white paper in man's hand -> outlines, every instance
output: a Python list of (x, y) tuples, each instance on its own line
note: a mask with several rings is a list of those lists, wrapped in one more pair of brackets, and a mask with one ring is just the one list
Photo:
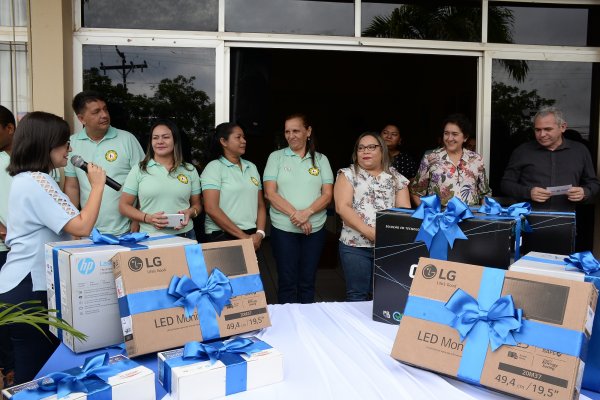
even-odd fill
[(568, 190), (572, 188), (572, 185), (561, 185), (563, 186), (558, 186), (548, 187), (545, 189), (551, 192), (551, 196), (563, 195), (567, 195)]

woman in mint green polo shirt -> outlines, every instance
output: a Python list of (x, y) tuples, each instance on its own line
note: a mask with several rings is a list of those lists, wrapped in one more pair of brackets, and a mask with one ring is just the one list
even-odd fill
[(322, 250), (325, 243), (326, 233), (324, 226), (326, 219), (326, 208), (332, 199), (334, 177), (327, 156), (315, 151), (314, 135), (305, 114), (293, 114), (285, 119), (285, 137), (289, 146), (270, 154), (263, 176), (266, 198), (270, 201), (271, 235), (272, 247), (278, 270), (278, 302), (283, 303), (310, 303), (314, 301), (316, 272)]
[[(140, 231), (150, 233), (158, 232), (177, 235), (195, 239), (195, 235), (191, 219), (196, 217), (201, 211), (200, 192), (200, 178), (194, 166), (184, 161), (181, 144), (182, 138), (179, 129), (172, 121), (165, 119), (154, 123), (151, 128), (150, 138), (145, 158), (137, 165), (132, 168), (125, 181), (119, 204), (119, 210), (122, 215), (140, 223)], [(183, 214), (183, 218), (178, 226), (169, 226), (167, 214)], [(139, 200), (139, 209), (133, 205)]]
[(208, 163), (201, 175), (202, 191), (206, 215), (205, 226), (206, 237), (208, 241), (218, 241), (250, 238), (253, 242), (255, 250), (259, 249), (265, 234), (266, 213), (260, 176), (254, 164), (242, 158), (246, 149), (246, 142), (244, 133), (240, 126), (234, 123), (226, 122), (217, 126), (214, 135), (211, 139), (210, 154), (212, 161)]

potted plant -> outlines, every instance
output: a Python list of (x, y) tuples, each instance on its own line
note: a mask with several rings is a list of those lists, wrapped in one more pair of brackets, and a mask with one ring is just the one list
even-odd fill
[[(55, 327), (71, 334), (79, 340), (85, 340), (87, 336), (81, 332), (76, 330), (62, 319), (50, 314), (56, 312), (56, 310), (44, 308), (39, 301), (33, 300), (14, 305), (0, 302), (0, 326), (18, 323), (23, 323), (28, 324), (39, 330), (46, 336), (46, 333), (41, 329), (41, 325), (47, 325)], [(4, 381), (2, 371), (0, 371), (0, 390), (3, 390)]]

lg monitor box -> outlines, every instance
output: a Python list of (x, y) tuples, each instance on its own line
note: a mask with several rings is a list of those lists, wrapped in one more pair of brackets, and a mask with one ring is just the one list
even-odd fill
[(283, 356), (281, 352), (255, 337), (213, 342), (208, 344), (189, 343), (183, 348), (158, 353), (158, 377), (161, 384), (174, 400), (207, 400), (217, 398), (276, 383), (283, 381)]
[(572, 254), (575, 250), (576, 224), (575, 213), (571, 212), (550, 212), (536, 211), (531, 213), (526, 217), (532, 229), (532, 232), (524, 232), (522, 236), (522, 255), (532, 251), (559, 254)]
[[(412, 210), (391, 209), (378, 212), (376, 222), (376, 238), (374, 254), (373, 299), (373, 320), (397, 325), (401, 319), (413, 278), (414, 269), (420, 257), (437, 257), (431, 253), (424, 242), (415, 242), (423, 220), (411, 217)], [(447, 260), (497, 267), (506, 269), (510, 264), (515, 241), (515, 231), (516, 221), (510, 218), (498, 219), (482, 214), (474, 213), (474, 218), (463, 220), (458, 225), (468, 240), (455, 239), (453, 248), (448, 247)]]
[(82, 342), (67, 333), (50, 326), (50, 331), (60, 339), (73, 351), (77, 353), (122, 343), (123, 339), (114, 279), (110, 258), (119, 252), (128, 252), (135, 248), (162, 248), (196, 243), (196, 241), (171, 235), (154, 234), (136, 243), (124, 242), (120, 245), (102, 243), (96, 244), (91, 240), (87, 239), (72, 241), (47, 243), (45, 249), (48, 308), (59, 310), (58, 314), (73, 327), (87, 335), (87, 339)]
[(591, 334), (598, 293), (593, 284), (438, 260), (422, 258), (416, 271), (405, 310), (392, 351), (392, 357), (400, 361), (479, 385), (528, 399), (573, 399), (579, 395), (584, 368), (588, 342)]
[[(572, 280), (591, 282), (600, 290), (600, 272), (596, 272), (588, 274), (571, 265), (564, 260), (568, 257), (563, 255), (535, 252), (530, 252), (510, 266), (510, 271), (529, 273), (543, 275)], [(593, 391), (600, 392), (600, 313), (597, 312), (594, 321), (593, 329), (594, 333), (590, 340), (583, 380), (582, 387)]]
[[(70, 400), (102, 399), (121, 400), (155, 400), (155, 375), (152, 370), (133, 361), (122, 355), (110, 357), (105, 353), (87, 358), (83, 366), (64, 370), (60, 376), (51, 375), (29, 382), (6, 389), (2, 393), (5, 399), (16, 398), (34, 400), (55, 400), (59, 399)], [(57, 385), (55, 381), (62, 378), (66, 379), (58, 384), (61, 391), (66, 390), (63, 398), (57, 394)], [(77, 389), (82, 387), (86, 389), (87, 393)], [(73, 377), (77, 378), (75, 382), (69, 382)]]
[(115, 255), (112, 259), (124, 339), (128, 355), (135, 356), (183, 346), (188, 341), (203, 341), (225, 337), (255, 330), (270, 326), (266, 300), (261, 280), (255, 251), (251, 239), (190, 245), (159, 249), (139, 250)]

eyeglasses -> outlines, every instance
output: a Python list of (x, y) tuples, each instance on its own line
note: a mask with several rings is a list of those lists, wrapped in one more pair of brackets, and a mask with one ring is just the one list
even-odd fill
[(364, 145), (359, 145), (357, 148), (357, 152), (363, 152), (367, 150), (370, 152), (375, 151), (377, 147), (381, 146), (380, 145), (374, 144), (369, 144), (371, 145), (362, 146)]

